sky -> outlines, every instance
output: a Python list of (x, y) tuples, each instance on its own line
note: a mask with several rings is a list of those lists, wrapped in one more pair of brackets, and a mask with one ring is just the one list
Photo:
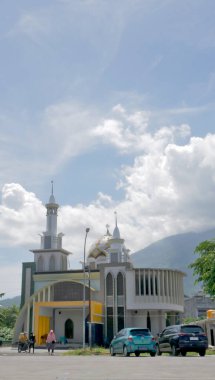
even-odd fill
[(1, 0), (0, 8), (0, 196), (0, 293), (4, 291), (6, 299), (20, 294), (22, 262), (34, 260), (31, 249), (40, 247), (40, 233), (46, 229), (46, 204), (51, 193), (51, 181), (54, 181), (54, 196), (60, 207), (58, 217), (58, 232), (64, 232), (63, 247), (71, 252), (70, 269), (78, 269), (83, 256), (85, 229), (90, 228), (87, 240), (87, 249), (106, 232), (106, 225), (110, 225), (110, 232), (114, 229), (116, 211), (121, 235), (132, 253), (160, 239), (175, 234), (193, 231), (200, 231), (215, 228), (215, 2), (211, 0), (106, 0)]

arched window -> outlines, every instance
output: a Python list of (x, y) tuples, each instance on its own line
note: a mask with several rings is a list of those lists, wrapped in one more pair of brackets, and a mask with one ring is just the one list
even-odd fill
[(74, 335), (74, 325), (72, 320), (71, 319), (67, 319), (65, 323), (65, 337), (68, 339), (73, 339)]
[(53, 255), (50, 257), (49, 266), (49, 270), (51, 271), (55, 271), (55, 258)]
[(117, 295), (120, 296), (124, 294), (124, 285), (123, 276), (121, 272), (119, 272), (117, 276)]
[(112, 296), (113, 294), (113, 278), (111, 273), (108, 273), (108, 274), (106, 278), (106, 292), (107, 296)]
[(37, 264), (37, 268), (38, 272), (43, 272), (44, 270), (44, 261), (42, 256), (39, 256)]

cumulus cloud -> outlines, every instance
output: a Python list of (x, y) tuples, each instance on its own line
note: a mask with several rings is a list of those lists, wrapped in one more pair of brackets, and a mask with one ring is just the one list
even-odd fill
[[(111, 117), (103, 118), (102, 122), (96, 123), (92, 122), (90, 128), (86, 128), (88, 114), (83, 115), (77, 111), (75, 117), (68, 104), (62, 107), (49, 109), (44, 120), (52, 132), (50, 140), (56, 148), (56, 156), (68, 157), (73, 155), (73, 145), (70, 140), (73, 136), (76, 142), (74, 148), (77, 155), (84, 149), (98, 145), (107, 144), (114, 146), (119, 152), (134, 154), (134, 160), (132, 164), (122, 166), (118, 176), (118, 186), (124, 191), (124, 196), (120, 201), (116, 200), (107, 193), (99, 191), (96, 198), (90, 204), (60, 205), (58, 221), (59, 231), (65, 233), (64, 240), (64, 247), (73, 253), (70, 262), (71, 268), (77, 268), (83, 255), (83, 245), (86, 226), (91, 228), (88, 238), (88, 247), (96, 240), (105, 233), (106, 224), (110, 224), (110, 232), (114, 227), (114, 211), (117, 210), (121, 236), (125, 238), (127, 247), (133, 252), (161, 238), (181, 232), (201, 230), (214, 227), (214, 217), (215, 199), (214, 195), (215, 177), (215, 134), (208, 134), (204, 137), (190, 136), (190, 128), (187, 124), (164, 126), (154, 130), (150, 127), (150, 116), (141, 110), (130, 113), (119, 105), (112, 110)], [(16, 247), (16, 250), (23, 249), (27, 250), (40, 245), (39, 233), (45, 229), (46, 217), (46, 211), (44, 206), (34, 193), (28, 191), (19, 183), (7, 183), (2, 188), (2, 201), (0, 207), (0, 232), (1, 246)], [(16, 259), (22, 258), (20, 254)]]
[(24, 247), (36, 243), (37, 237), (36, 235), (40, 232), (43, 225), (45, 226), (43, 219), (45, 213), (45, 209), (41, 201), (36, 198), (35, 194), (29, 192), (19, 184), (13, 183), (9, 184), (5, 184), (2, 189), (2, 202), (0, 206), (0, 211), (1, 215), (0, 222), (0, 227), (1, 245), (6, 243), (6, 246), (15, 246)]

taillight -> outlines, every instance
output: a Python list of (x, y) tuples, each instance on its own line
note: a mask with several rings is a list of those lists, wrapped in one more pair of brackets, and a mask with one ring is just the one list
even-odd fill
[(155, 337), (151, 337), (153, 338), (150, 340), (155, 341)]
[(129, 342), (133, 342), (133, 340), (132, 336), (129, 336), (128, 339)]

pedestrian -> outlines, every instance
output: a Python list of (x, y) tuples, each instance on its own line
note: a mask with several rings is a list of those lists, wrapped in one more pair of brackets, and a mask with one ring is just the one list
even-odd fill
[(52, 356), (54, 353), (55, 346), (56, 340), (56, 338), (53, 330), (50, 330), (50, 331), (47, 337), (46, 341), (49, 355), (51, 354)]
[(34, 332), (31, 332), (29, 338), (29, 354), (31, 351), (31, 347), (33, 351), (33, 355), (34, 354), (35, 340), (36, 342), (35, 335), (32, 333)]

